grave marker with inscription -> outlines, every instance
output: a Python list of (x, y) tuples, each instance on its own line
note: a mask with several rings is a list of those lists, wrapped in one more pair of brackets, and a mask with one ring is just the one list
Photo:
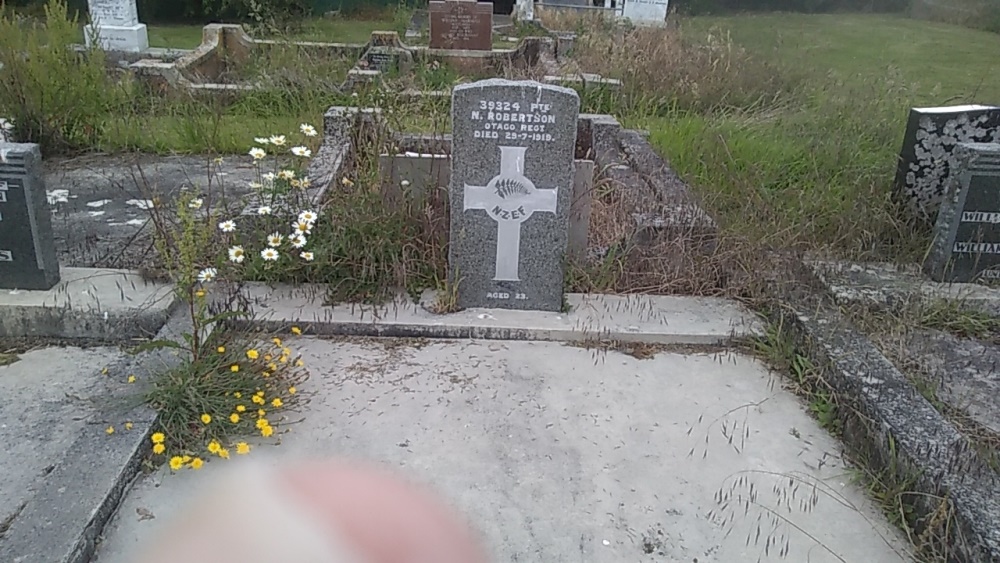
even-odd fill
[(493, 4), (489, 2), (478, 2), (474, 0), (431, 0), (429, 4), (430, 24), (430, 49), (482, 50), (487, 51), (492, 50), (492, 26)]
[(563, 277), (572, 197), (574, 152), (580, 101), (575, 90), (536, 82), (491, 79), (454, 87), (452, 105), (452, 140), (450, 271), (451, 281), (458, 284), (458, 307), (478, 307), (557, 311), (563, 308)]
[(664, 25), (666, 20), (669, 8), (669, 0), (625, 0), (622, 13), (622, 16), (637, 25), (656, 26)]
[(85, 38), (88, 48), (96, 39), (101, 48), (109, 51), (140, 52), (148, 50), (148, 38), (146, 25), (139, 23), (136, 0), (88, 0), (91, 23), (85, 27)]
[(59, 282), (59, 269), (51, 224), (51, 215), (42, 178), (41, 153), (37, 144), (0, 143), (0, 289), (48, 290)]
[(947, 282), (1000, 281), (1000, 143), (963, 143), (954, 150), (957, 164), (942, 202), (935, 227), (935, 239), (924, 270), (933, 280)]

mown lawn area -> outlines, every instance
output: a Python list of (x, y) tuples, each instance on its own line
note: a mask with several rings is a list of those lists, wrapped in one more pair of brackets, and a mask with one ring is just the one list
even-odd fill
[(695, 185), (728, 232), (785, 246), (798, 244), (807, 249), (827, 248), (842, 256), (916, 260), (926, 247), (926, 235), (901, 224), (888, 199), (909, 107), (966, 103), (1000, 103), (1000, 35), (892, 16), (775, 14), (691, 19), (682, 22), (682, 31), (694, 38), (710, 33), (730, 37), (733, 48), (743, 47), (753, 56), (778, 66), (782, 75), (794, 85), (792, 91), (749, 108), (723, 108), (699, 114), (684, 112), (649, 122), (652, 138), (682, 175)]

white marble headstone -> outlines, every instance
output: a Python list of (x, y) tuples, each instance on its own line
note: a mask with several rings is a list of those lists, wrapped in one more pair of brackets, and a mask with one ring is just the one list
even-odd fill
[(85, 36), (88, 47), (96, 40), (102, 49), (110, 51), (139, 52), (148, 50), (148, 38), (146, 26), (139, 22), (136, 4), (136, 0), (88, 0), (89, 11), (91, 22), (85, 29)]
[(624, 3), (622, 16), (637, 25), (653, 26), (665, 24), (669, 6), (669, 0), (625, 0)]

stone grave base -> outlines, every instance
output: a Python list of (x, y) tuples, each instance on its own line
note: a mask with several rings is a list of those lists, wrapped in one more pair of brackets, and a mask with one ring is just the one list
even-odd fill
[(170, 284), (146, 282), (138, 273), (122, 270), (79, 268), (61, 268), (61, 283), (46, 291), (7, 290), (0, 292), (0, 337), (16, 338), (27, 337), (69, 339), (86, 339), (115, 341), (151, 337), (164, 325), (175, 302), (173, 288)]
[(85, 26), (85, 38), (87, 47), (91, 46), (95, 37), (103, 50), (127, 52), (139, 52), (146, 51), (149, 47), (147, 29), (146, 24), (138, 24), (133, 26), (99, 26), (89, 25)]

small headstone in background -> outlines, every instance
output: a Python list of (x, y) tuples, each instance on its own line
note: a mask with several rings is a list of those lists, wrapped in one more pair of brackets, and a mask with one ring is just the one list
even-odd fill
[(949, 188), (942, 201), (935, 227), (935, 239), (924, 267), (926, 273), (935, 281), (964, 283), (973, 281), (1000, 282), (1000, 143), (962, 143), (954, 151), (955, 167), (952, 171)]
[(59, 282), (59, 269), (46, 191), (42, 175), (41, 154), (38, 144), (0, 143), (0, 289), (48, 290)]
[(401, 205), (404, 201), (416, 207), (422, 207), (427, 200), (427, 195), (435, 193), (439, 190), (447, 190), (450, 182), (450, 159), (448, 155), (424, 153), (392, 154), (379, 155), (380, 175), (383, 180), (383, 193), (388, 203), (395, 206)]
[(665, 24), (669, 6), (669, 0), (625, 0), (623, 8), (622, 16), (630, 20), (633, 24), (643, 26), (660, 26)]
[(458, 306), (557, 311), (563, 308), (564, 261), (566, 257), (574, 168), (574, 153), (580, 101), (577, 93), (571, 89), (529, 81), (490, 79), (454, 87), (452, 103), (452, 136), (450, 278), (458, 287)]
[(516, 0), (514, 11), (512, 15), (517, 22), (530, 22), (534, 20), (534, 0)]
[(492, 2), (479, 2), (475, 0), (431, 0), (429, 4), (430, 24), (430, 40), (429, 47), (433, 49), (474, 50), (492, 51), (492, 24), (493, 6)]
[(97, 39), (101, 48), (107, 51), (140, 52), (148, 50), (149, 46), (146, 24), (139, 24), (136, 0), (88, 0), (88, 4), (91, 23), (85, 27), (85, 39), (88, 47)]
[(936, 218), (952, 172), (958, 164), (954, 151), (960, 143), (983, 143), (1000, 142), (1000, 107), (979, 105), (965, 105), (930, 108), (915, 108), (911, 109), (900, 155), (893, 190), (894, 198), (905, 206), (910, 214), (918, 218), (933, 222)]

